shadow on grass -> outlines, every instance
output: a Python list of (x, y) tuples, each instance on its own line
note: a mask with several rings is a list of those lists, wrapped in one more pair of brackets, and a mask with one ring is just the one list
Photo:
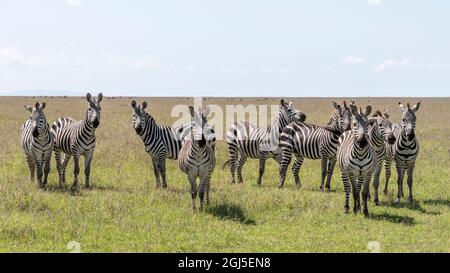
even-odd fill
[(405, 202), (399, 202), (401, 203), (393, 202), (382, 202), (382, 206), (383, 205), (394, 208), (405, 208), (416, 211), (420, 213), (431, 215), (440, 215), (440, 212), (433, 211), (429, 211), (423, 208), (420, 204), (420, 203), (414, 200), (413, 203)]
[(450, 200), (446, 199), (427, 199), (423, 201), (425, 203), (423, 204), (436, 205), (441, 205), (445, 206), (450, 207)]
[(224, 203), (224, 204), (213, 205), (207, 208), (206, 211), (208, 213), (223, 220), (231, 220), (240, 222), (241, 224), (250, 225), (254, 225), (257, 223), (252, 219), (251, 219), (246, 216), (244, 211), (240, 206), (233, 204)]
[(397, 215), (393, 215), (388, 213), (384, 213), (378, 214), (371, 213), (368, 218), (372, 220), (383, 221), (387, 221), (393, 223), (399, 224), (403, 224), (409, 226), (414, 226), (416, 223), (414, 218), (413, 217)]

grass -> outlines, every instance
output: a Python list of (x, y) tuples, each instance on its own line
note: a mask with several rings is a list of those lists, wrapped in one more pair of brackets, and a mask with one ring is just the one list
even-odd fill
[[(249, 159), (244, 168), (244, 185), (229, 185), (229, 171), (220, 169), (227, 158), (226, 145), (222, 140), (217, 143), (217, 166), (212, 178), (211, 191), (211, 205), (202, 212), (191, 210), (189, 187), (186, 177), (178, 170), (176, 162), (167, 161), (168, 189), (156, 189), (150, 157), (144, 151), (142, 142), (131, 127), (131, 98), (106, 98), (102, 104), (102, 120), (97, 132), (98, 141), (94, 156), (91, 174), (93, 189), (83, 189), (76, 195), (58, 188), (57, 175), (53, 159), (48, 189), (44, 191), (38, 189), (37, 183), (31, 183), (25, 159), (20, 147), (20, 127), (29, 114), (21, 106), (38, 100), (47, 102), (46, 115), (50, 123), (63, 114), (81, 120), (86, 110), (85, 100), (80, 98), (23, 98), (1, 97), (0, 105), (0, 252), (68, 252), (67, 245), (70, 241), (80, 242), (82, 252), (368, 252), (368, 241), (380, 241), (382, 252), (450, 252), (450, 197), (449, 193), (450, 161), (449, 113), (450, 99), (423, 99), (418, 116), (417, 129), (421, 150), (416, 166), (414, 187), (415, 201), (411, 206), (405, 199), (399, 204), (394, 203), (396, 192), (396, 173), (392, 175), (388, 196), (381, 195), (382, 206), (369, 205), (370, 217), (343, 213), (344, 196), (339, 167), (334, 171), (331, 193), (319, 192), (320, 162), (307, 160), (301, 170), (302, 188), (297, 190), (289, 173), (283, 190), (277, 188), (279, 166), (272, 160), (268, 160), (262, 186), (256, 186), (258, 161)], [(298, 98), (295, 105), (307, 114), (309, 122), (322, 124), (327, 121), (332, 108), (330, 99)], [(172, 99), (150, 98), (148, 110), (161, 123), (171, 123), (170, 112), (172, 105), (193, 103), (191, 99), (183, 98)], [(397, 99), (360, 99), (356, 100), (361, 105), (370, 103), (376, 109), (391, 108), (391, 119), (398, 120)], [(277, 104), (277, 99), (258, 100), (245, 98), (232, 100), (228, 99), (210, 98), (204, 103), (217, 105), (258, 103)], [(73, 163), (68, 166), (68, 185), (72, 182)], [(384, 173), (380, 189), (384, 186)]]

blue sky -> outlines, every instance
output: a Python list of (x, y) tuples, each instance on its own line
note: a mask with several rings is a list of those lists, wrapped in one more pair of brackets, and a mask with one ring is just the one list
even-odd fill
[(142, 0), (126, 1), (104, 0), (0, 0), (0, 95), (19, 94), (15, 91), (45, 90), (49, 93), (74, 94), (90, 91), (101, 91), (108, 95), (157, 96), (424, 96), (449, 96), (450, 87), (450, 1), (381, 0), (247, 1), (228, 0), (224, 1), (154, 1)]

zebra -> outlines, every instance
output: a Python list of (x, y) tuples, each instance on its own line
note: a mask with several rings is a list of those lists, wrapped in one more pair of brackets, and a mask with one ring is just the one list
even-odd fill
[(399, 101), (399, 107), (402, 114), (400, 123), (394, 124), (394, 134), (397, 140), (391, 145), (387, 145), (387, 151), (385, 159), (386, 181), (384, 191), (386, 195), (388, 191), (388, 184), (391, 173), (390, 169), (392, 160), (395, 162), (398, 176), (398, 187), (397, 202), (400, 202), (401, 197), (403, 197), (403, 180), (406, 170), (408, 176), (407, 181), (409, 192), (408, 202), (413, 203), (413, 197), (412, 189), (413, 181), (413, 173), (416, 159), (419, 152), (419, 142), (415, 134), (416, 120), (416, 113), (419, 109), (421, 103), (419, 102), (411, 108), (409, 102), (406, 107)]
[[(226, 140), (228, 145), (229, 159), (223, 166), (229, 163), (232, 179), (231, 183), (235, 183), (236, 160), (238, 160), (237, 165), (238, 183), (243, 183), (242, 172), (242, 168), (248, 158), (259, 158), (259, 174), (257, 182), (259, 186), (262, 182), (262, 178), (265, 167), (265, 163), (268, 158), (272, 158), (281, 164), (281, 149), (279, 146), (279, 136), (286, 125), (294, 121), (302, 122), (306, 120), (306, 115), (293, 107), (293, 102), (285, 103), (284, 99), (280, 99), (280, 109), (278, 115), (270, 126), (264, 128), (244, 122), (238, 121), (231, 125), (227, 132)], [(241, 158), (238, 159), (238, 152)]]
[(375, 205), (379, 205), (378, 191), (379, 185), (379, 179), (382, 167), (382, 164), (386, 154), (387, 145), (392, 145), (395, 141), (395, 137), (393, 131), (393, 124), (389, 119), (389, 115), (385, 109), (384, 113), (377, 111), (373, 117), (369, 118), (369, 140), (377, 156), (376, 165), (373, 175), (373, 185), (375, 193), (374, 200)]
[(74, 163), (74, 178), (72, 188), (72, 190), (77, 190), (78, 184), (78, 175), (80, 171), (79, 162), (80, 157), (84, 155), (85, 161), (85, 187), (90, 188), (90, 168), (96, 142), (95, 131), (100, 123), (101, 108), (100, 103), (103, 97), (102, 93), (98, 94), (97, 98), (93, 98), (91, 94), (87, 92), (86, 99), (88, 103), (88, 108), (84, 119), (79, 121), (66, 117), (61, 117), (54, 122), (52, 126), (51, 131), (54, 137), (55, 143), (54, 149), (57, 168), (59, 175), (59, 183), (62, 188), (65, 186), (65, 171), (69, 161), (73, 155)]
[(360, 199), (361, 187), (363, 187), (362, 194), (364, 215), (368, 216), (368, 210), (367, 203), (369, 195), (369, 187), (372, 174), (375, 168), (376, 160), (376, 154), (369, 142), (368, 129), (368, 116), (372, 110), (372, 106), (367, 106), (364, 113), (360, 107), (359, 112), (355, 105), (351, 103), (350, 107), (352, 115), (352, 129), (343, 133), (339, 139), (339, 144), (337, 154), (337, 158), (340, 168), (345, 191), (345, 204), (344, 211), (348, 214), (349, 206), (350, 185), (352, 188), (354, 203), (353, 211), (356, 213), (360, 211)]
[(210, 177), (215, 167), (215, 153), (210, 141), (212, 136), (208, 131), (207, 117), (210, 111), (208, 106), (203, 112), (200, 108), (196, 113), (191, 105), (189, 109), (193, 121), (189, 133), (183, 141), (178, 160), (180, 170), (187, 175), (191, 186), (192, 208), (195, 209), (196, 207), (197, 186), (196, 181), (198, 177), (200, 180), (199, 188), (198, 190), (200, 202), (200, 210), (202, 210), (204, 198), (206, 199), (206, 205), (209, 205)]
[(332, 103), (335, 110), (332, 114), (327, 125), (323, 126), (297, 122), (289, 124), (283, 131), (280, 137), (282, 152), (282, 160), (280, 166), (280, 177), (279, 188), (283, 188), (286, 175), (287, 168), (291, 160), (292, 154), (294, 152), (296, 159), (294, 162), (292, 170), (294, 175), (295, 183), (297, 187), (301, 186), (299, 175), (299, 171), (305, 158), (314, 159), (321, 159), (322, 165), (322, 177), (320, 187), (321, 192), (324, 188), (325, 178), (327, 178), (326, 187), (329, 192), (331, 179), (336, 162), (336, 155), (338, 144), (338, 140), (342, 133), (350, 129), (351, 116), (350, 109), (345, 100), (342, 106), (333, 101)]
[(29, 118), (22, 126), (21, 141), (23, 150), (25, 154), (30, 171), (31, 181), (34, 181), (35, 173), (36, 168), (38, 183), (40, 188), (45, 188), (50, 168), (51, 156), (54, 144), (53, 137), (50, 132), (50, 128), (43, 111), (46, 105), (45, 101), (42, 103), (36, 102), (35, 107), (28, 106), (24, 106), (31, 114)]
[[(137, 135), (139, 135), (144, 143), (145, 151), (149, 154), (152, 159), (153, 169), (156, 180), (156, 187), (160, 188), (162, 179), (162, 187), (167, 189), (166, 172), (166, 159), (177, 160), (182, 144), (182, 140), (186, 134), (190, 132), (190, 124), (186, 125), (174, 126), (161, 125), (157, 123), (155, 119), (145, 110), (149, 104), (145, 101), (139, 106), (134, 99), (131, 103), (131, 107), (133, 108), (132, 121), (132, 125)], [(208, 141), (213, 150), (215, 146), (215, 137), (211, 137), (212, 138)], [(211, 127), (209, 134), (214, 135), (214, 131)]]

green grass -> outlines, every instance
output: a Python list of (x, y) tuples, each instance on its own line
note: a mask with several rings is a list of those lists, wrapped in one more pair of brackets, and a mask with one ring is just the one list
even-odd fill
[[(102, 112), (102, 121), (97, 132), (98, 142), (94, 156), (91, 176), (93, 188), (88, 190), (82, 189), (76, 196), (59, 188), (53, 159), (48, 189), (44, 191), (38, 189), (37, 183), (31, 183), (25, 159), (20, 147), (20, 126), (28, 116), (22, 105), (34, 103), (34, 98), (0, 98), (0, 252), (67, 252), (67, 242), (78, 241), (83, 252), (368, 252), (368, 241), (380, 241), (382, 252), (450, 252), (450, 197), (449, 193), (450, 161), (450, 117), (449, 113), (450, 99), (423, 99), (421, 108), (418, 113), (417, 134), (420, 140), (421, 150), (416, 166), (414, 187), (415, 203), (409, 206), (405, 199), (399, 204), (394, 204), (397, 187), (395, 171), (392, 176), (388, 196), (381, 195), (382, 206), (369, 205), (370, 217), (343, 213), (344, 194), (339, 167), (335, 169), (330, 193), (319, 192), (320, 162), (307, 160), (301, 170), (302, 188), (296, 190), (290, 172), (283, 190), (278, 190), (278, 165), (272, 160), (268, 161), (262, 186), (256, 186), (258, 161), (249, 159), (244, 168), (244, 185), (229, 185), (230, 176), (228, 169), (222, 170), (221, 166), (227, 158), (226, 145), (220, 140), (217, 149), (217, 166), (212, 178), (211, 191), (211, 205), (202, 212), (191, 210), (188, 180), (179, 170), (175, 161), (167, 161), (168, 189), (156, 189), (150, 158), (145, 152), (141, 141), (131, 127), (130, 98), (105, 99)], [(79, 119), (83, 117), (86, 109), (85, 100), (78, 98), (38, 98), (47, 102), (46, 115), (50, 123), (63, 114)], [(324, 123), (332, 110), (331, 99), (296, 99), (296, 106), (307, 114), (309, 122)], [(171, 105), (192, 102), (181, 99), (148, 99), (150, 111), (159, 122), (170, 123)], [(398, 120), (399, 116), (396, 106), (397, 99), (369, 99), (375, 109), (391, 108), (391, 119)], [(233, 100), (209, 99), (206, 103), (220, 104), (259, 103), (254, 99)], [(73, 165), (69, 163), (67, 182), (71, 185)], [(366, 104), (368, 99), (356, 99), (357, 103)], [(275, 104), (277, 100), (269, 99), (261, 102)], [(384, 173), (380, 189), (384, 186)]]

